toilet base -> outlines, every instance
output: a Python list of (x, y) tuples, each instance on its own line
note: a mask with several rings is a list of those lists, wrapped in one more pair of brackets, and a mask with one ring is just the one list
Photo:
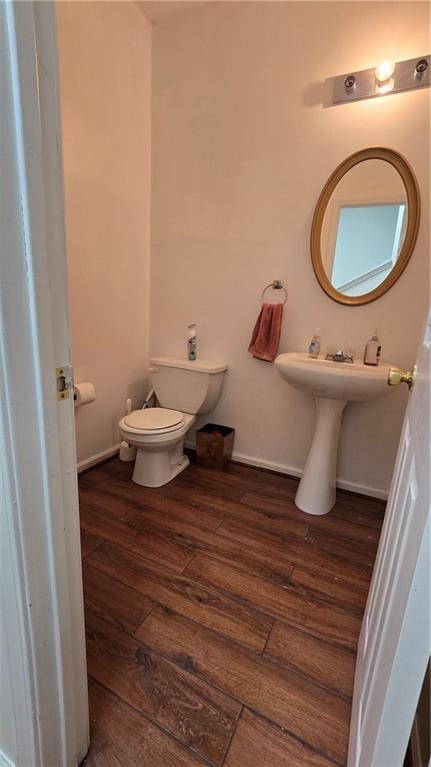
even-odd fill
[(167, 450), (157, 451), (149, 451), (138, 448), (136, 458), (132, 479), (137, 484), (146, 487), (151, 487), (155, 488), (160, 487), (168, 483), (189, 465), (190, 461), (188, 457), (183, 452), (183, 439), (181, 442), (172, 448)]

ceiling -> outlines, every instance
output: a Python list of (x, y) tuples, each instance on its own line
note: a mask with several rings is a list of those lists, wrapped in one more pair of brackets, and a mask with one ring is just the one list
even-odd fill
[(152, 1), (148, 0), (139, 0), (136, 4), (139, 8), (153, 24), (157, 24), (173, 16), (188, 10), (194, 6), (202, 4), (205, 0), (156, 0)]

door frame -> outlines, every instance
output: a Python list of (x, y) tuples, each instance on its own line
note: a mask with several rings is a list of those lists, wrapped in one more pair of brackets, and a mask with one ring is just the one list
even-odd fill
[(2, 254), (0, 260), (0, 495), (1, 512), (0, 571), (0, 637), (4, 651), (1, 668), (7, 682), (0, 691), (0, 713), (6, 712), (7, 724), (0, 731), (8, 743), (0, 743), (0, 765), (11, 767), (73, 767), (81, 762), (89, 747), (89, 726), (76, 469), (73, 398), (57, 401), (56, 368), (70, 364), (66, 248), (65, 244), (60, 114), (58, 93), (55, 6), (53, 2), (16, 3), (0, 0), (0, 102), (2, 110), (2, 140), (0, 146), (0, 218)]

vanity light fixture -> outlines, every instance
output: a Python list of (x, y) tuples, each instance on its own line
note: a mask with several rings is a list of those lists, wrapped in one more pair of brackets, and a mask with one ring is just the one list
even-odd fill
[(333, 100), (334, 104), (371, 98), (413, 89), (430, 86), (430, 55), (399, 62), (395, 62), (388, 58), (381, 61), (376, 68), (353, 72), (333, 78), (334, 83)]

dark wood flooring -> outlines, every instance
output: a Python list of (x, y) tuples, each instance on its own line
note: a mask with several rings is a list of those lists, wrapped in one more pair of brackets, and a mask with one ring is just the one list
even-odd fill
[(159, 489), (141, 488), (131, 482), (132, 466), (115, 459), (79, 477), (91, 730), (91, 746), (85, 767), (293, 767), (326, 767), (345, 764), (357, 642), (384, 513), (383, 502), (339, 492), (336, 507), (325, 517), (311, 517), (294, 508), (297, 480), (235, 464), (224, 474), (192, 465), (169, 485)]

